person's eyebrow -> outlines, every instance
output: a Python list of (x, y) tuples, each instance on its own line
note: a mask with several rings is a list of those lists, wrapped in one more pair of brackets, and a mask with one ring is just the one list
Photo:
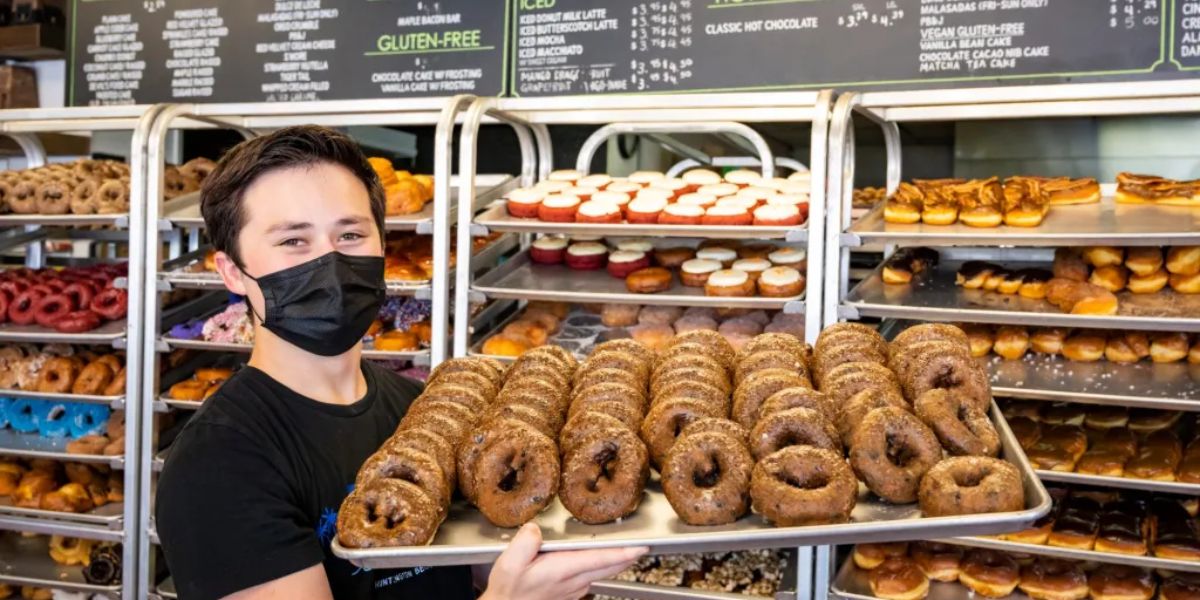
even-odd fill
[(371, 218), (364, 216), (347, 216), (339, 219), (336, 223), (339, 226), (347, 226), (360, 224), (368, 221)]
[(306, 222), (280, 222), (269, 227), (266, 232), (268, 234), (272, 234), (280, 232), (289, 232), (310, 229), (314, 226), (310, 223)]

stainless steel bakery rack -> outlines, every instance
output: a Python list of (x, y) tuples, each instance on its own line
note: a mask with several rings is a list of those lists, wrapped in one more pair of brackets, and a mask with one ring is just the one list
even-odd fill
[[(122, 467), (128, 502), (110, 504), (83, 515), (0, 506), (0, 529), (79, 537), (123, 543), (123, 584), (115, 586), (89, 586), (78, 576), (59, 577), (42, 546), (39, 552), (36, 541), (25, 540), (0, 547), (0, 564), (5, 564), (0, 581), (20, 582), (28, 579), (54, 588), (136, 598), (136, 494), (138, 479), (137, 429), (140, 415), (138, 402), (126, 403), (124, 398), (137, 398), (142, 374), (141, 343), (144, 319), (141, 291), (144, 287), (145, 205), (136, 201), (143, 191), (147, 136), (161, 106), (127, 106), (53, 109), (0, 110), (0, 134), (14, 139), (24, 152), (28, 168), (44, 165), (49, 159), (36, 134), (113, 131), (132, 131), (128, 156), (130, 164), (130, 209), (126, 215), (6, 215), (0, 218), (0, 227), (10, 228), (0, 238), (5, 247), (24, 245), (25, 266), (37, 268), (51, 263), (44, 250), (44, 239), (92, 240), (96, 244), (127, 247), (127, 251), (107, 253), (111, 256), (127, 254), (129, 274), (117, 282), (130, 290), (127, 317), (82, 334), (66, 334), (38, 327), (0, 326), (0, 340), (12, 342), (49, 342), (105, 345), (126, 351), (126, 394), (121, 397), (53, 395), (53, 399), (99, 403), (126, 410), (127, 435), (123, 454), (116, 456), (81, 456), (68, 454), (59, 442), (42, 441), (37, 443), (14, 437), (0, 443), (19, 454)], [(4, 390), (0, 394), (26, 396), (23, 392)], [(51, 398), (46, 393), (34, 397)]]
[(103, 585), (88, 583), (82, 575), (83, 566), (62, 566), (52, 560), (49, 553), (49, 538), (44, 535), (33, 537), (25, 537), (11, 533), (0, 536), (0, 583), (18, 586), (47, 587), (72, 592), (101, 596), (107, 598), (121, 598), (121, 584)]
[[(868, 572), (857, 567), (851, 558), (847, 558), (840, 567), (831, 585), (821, 597), (831, 596), (845, 600), (875, 600), (876, 598), (871, 590), (868, 578)], [(978, 597), (971, 590), (956, 582), (950, 583), (930, 581), (927, 600), (972, 600)], [(1030, 600), (1028, 596), (1018, 589), (1011, 594), (998, 600)]]
[[(1114, 116), (1200, 112), (1200, 80), (1151, 82), (1046, 85), (891, 92), (841, 93), (831, 117), (830, 160), (829, 202), (823, 314), (827, 325), (842, 319), (884, 318), (884, 328), (894, 327), (897, 320), (942, 321), (1200, 332), (1200, 300), (1193, 309), (1164, 314), (1126, 292), (1120, 295), (1122, 307), (1114, 318), (1063, 314), (1043, 304), (1023, 302), (996, 294), (964, 290), (954, 287), (955, 260), (979, 259), (1001, 263), (1026, 258), (1048, 267), (1049, 247), (1094, 245), (1159, 246), (1200, 243), (1196, 210), (1149, 206), (1117, 205), (1112, 200), (1115, 186), (1101, 182), (1102, 200), (1096, 205), (1054, 206), (1038, 228), (897, 225), (883, 222), (881, 205), (852, 225), (850, 211), (855, 178), (853, 116), (858, 115), (883, 130), (887, 162), (887, 192), (894, 192), (901, 179), (901, 146), (899, 122)], [(987, 360), (996, 396), (1133, 407), (1197, 411), (1195, 396), (1200, 373), (1193, 365), (1079, 363), (1030, 355), (1021, 361)], [(884, 247), (885, 257), (902, 245), (936, 247), (944, 260), (935, 272), (918, 277), (911, 286), (884, 286), (877, 270), (853, 288), (849, 284), (849, 253), (868, 244)], [(836, 564), (831, 547), (817, 550), (816, 597), (822, 599), (827, 592), (846, 598), (871, 597), (864, 575), (847, 560), (831, 589)], [(1196, 493), (1188, 484), (1037, 471), (1043, 480), (1174, 493)], [(962, 586), (933, 583), (930, 598), (963, 598), (968, 592)]]
[(1195, 496), (1200, 495), (1200, 484), (1193, 484), (1175, 481), (1162, 481), (1122, 477), (1105, 476), (1045, 470), (1036, 470), (1038, 477), (1044, 482), (1061, 483), (1095, 487), (1124, 489)]
[(1182, 572), (1200, 572), (1200, 561), (1191, 561), (1161, 558), (1154, 556), (1142, 556), (1067, 548), (1047, 545), (1037, 545), (1013, 542), (990, 538), (976, 537), (957, 537), (938, 541), (956, 545), (1055, 558), (1113, 564), (1120, 564), (1148, 569)]

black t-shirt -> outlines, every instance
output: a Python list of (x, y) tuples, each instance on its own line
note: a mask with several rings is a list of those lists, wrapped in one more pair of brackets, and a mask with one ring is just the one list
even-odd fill
[(372, 571), (360, 569), (332, 554), (337, 511), (353, 485), (358, 468), (393, 433), (412, 400), (419, 394), (420, 386), (366, 361), (362, 364), (368, 392), (359, 402), (346, 406), (325, 404), (299, 394), (252, 367), (244, 368), (224, 384), (191, 419), (172, 446), (157, 488), (156, 523), (167, 562), (183, 600), (217, 598), (323, 563), (335, 599), (382, 598), (457, 600), (474, 598), (469, 567)]

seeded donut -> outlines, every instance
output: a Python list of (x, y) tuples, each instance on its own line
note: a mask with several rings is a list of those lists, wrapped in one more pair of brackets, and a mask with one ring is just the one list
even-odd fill
[(557, 447), (551, 439), (529, 428), (505, 428), (484, 446), (478, 457), (474, 475), (474, 489), (479, 510), (492, 524), (501, 527), (517, 527), (531, 520), (548, 505), (558, 491), (561, 471)]
[(635, 340), (627, 338), (611, 340), (597, 345), (593, 348), (593, 354), (614, 350), (632, 354), (648, 364), (653, 364), (658, 355), (655, 352), (643, 344)]
[(513, 383), (531, 379), (536, 379), (549, 382), (564, 393), (571, 389), (571, 375), (562, 368), (551, 363), (552, 359), (543, 356), (540, 362), (516, 362), (511, 368), (505, 381), (504, 389), (517, 386)]
[(562, 486), (559, 493), (562, 504), (575, 517), (585, 524), (598, 524), (611, 522), (631, 514), (640, 503), (649, 473), (648, 454), (644, 444), (634, 433), (622, 427), (594, 430), (575, 443), (564, 456), (563, 463)]
[(937, 463), (927, 472), (921, 481), (918, 495), (919, 505), (923, 514), (929, 517), (1021, 511), (1025, 506), (1022, 480), (1016, 466), (997, 458), (974, 456), (948, 457)]
[(721, 357), (720, 362), (732, 365), (736, 352), (726, 339), (716, 331), (704, 330), (695, 330), (677, 335), (672, 342), (672, 346), (687, 344), (698, 344), (711, 348)]
[(574, 405), (575, 411), (569, 415), (568, 419), (591, 412), (599, 412), (616, 418), (626, 427), (636, 432), (640, 431), (645, 414), (640, 410), (626, 403), (608, 400), (610, 401), (578, 403)]
[(456, 482), (456, 470), (454, 445), (445, 437), (437, 432), (424, 429), (409, 429), (395, 434), (386, 441), (380, 452), (391, 452), (401, 448), (411, 448), (425, 453), (435, 458), (442, 470), (445, 480), (453, 487)]
[(715, 432), (704, 432), (690, 435), (674, 444), (664, 459), (661, 470), (663, 492), (672, 507), (681, 520), (690, 525), (719, 525), (734, 522), (748, 511), (750, 502), (749, 491), (751, 475), (754, 464), (749, 450), (728, 435)]
[(763, 404), (759, 412), (759, 420), (763, 419), (773, 413), (794, 408), (809, 408), (817, 411), (832, 423), (836, 421), (837, 412), (824, 394), (813, 389), (801, 386), (795, 386), (780, 390), (770, 396)]
[(868, 413), (877, 408), (892, 407), (907, 411), (911, 408), (898, 391), (888, 388), (869, 388), (859, 392), (848, 400), (839, 413), (835, 422), (840, 436), (845, 445), (849, 445), (855, 430), (860, 426)]
[(427, 401), (443, 400), (461, 404), (477, 416), (489, 407), (489, 396), (479, 390), (463, 385), (452, 384), (446, 381), (441, 381), (424, 391), (420, 396)]
[(367, 459), (359, 471), (355, 483), (356, 488), (365, 486), (373, 481), (380, 479), (402, 480), (416, 485), (432, 500), (439, 510), (439, 520), (444, 517), (444, 512), (449, 505), (452, 489), (436, 459), (427, 453), (411, 448), (395, 448), (388, 451), (377, 452)]
[(930, 389), (944, 389), (961, 396), (966, 400), (972, 402), (980, 410), (985, 411), (990, 408), (992, 397), (987, 375), (979, 364), (965, 351), (958, 352), (925, 352), (911, 359), (907, 378), (902, 379), (906, 398), (913, 402)]
[(790, 334), (782, 333), (762, 333), (749, 340), (739, 351), (736, 358), (739, 363), (751, 355), (766, 351), (781, 351), (789, 353), (807, 365), (808, 352), (802, 340)]
[(529, 424), (516, 420), (500, 418), (492, 420), (477, 427), (460, 443), (456, 445), (455, 468), (458, 481), (458, 488), (464, 497), (473, 504), (478, 504), (475, 478), (479, 457), (488, 444), (500, 436), (503, 432), (516, 429), (531, 431), (533, 434), (542, 435)]
[(431, 386), (442, 378), (460, 372), (471, 372), (485, 377), (498, 389), (503, 383), (503, 370), (492, 364), (494, 361), (476, 357), (466, 357), (449, 360), (441, 363), (433, 369), (427, 381), (427, 385)]
[(578, 410), (577, 405), (610, 401), (623, 403), (635, 408), (642, 412), (646, 409), (647, 401), (644, 391), (627, 383), (615, 382), (606, 382), (602, 383), (595, 383), (583, 388), (577, 388), (571, 400), (570, 411), (572, 415)]
[(547, 359), (560, 366), (570, 375), (578, 366), (578, 362), (574, 355), (569, 351), (559, 346), (553, 345), (543, 345), (525, 352), (520, 357), (513, 367), (515, 367), (523, 363), (542, 363), (543, 359)]
[(862, 362), (874, 362), (883, 365), (887, 364), (886, 355), (880, 354), (870, 346), (863, 344), (845, 344), (828, 349), (823, 352), (819, 351), (814, 354), (812, 374), (819, 389), (824, 385), (826, 376), (837, 367), (845, 363)]
[(897, 334), (890, 345), (890, 349), (894, 354), (917, 342), (938, 340), (950, 342), (969, 349), (969, 340), (965, 332), (960, 328), (952, 325), (939, 323), (926, 323), (910, 327)]
[(361, 488), (357, 488), (344, 500), (338, 513), (337, 528), (339, 542), (346, 547), (361, 548), (426, 545), (432, 538), (441, 522), (437, 505), (418, 487), (406, 481), (391, 479), (379, 479)]
[(652, 401), (651, 406), (667, 400), (681, 397), (697, 400), (711, 405), (719, 414), (729, 414), (731, 407), (731, 399), (727, 393), (712, 385), (703, 381), (681, 380), (676, 380), (662, 387)]
[(886, 357), (888, 348), (888, 344), (875, 328), (858, 323), (844, 322), (828, 326), (819, 335), (814, 348), (814, 354), (822, 353), (833, 348), (844, 345), (856, 345), (867, 346)]
[(687, 424), (704, 417), (722, 417), (713, 407), (698, 401), (678, 398), (660, 403), (653, 407), (645, 418), (640, 430), (641, 437), (649, 449), (651, 458), (655, 465), (661, 466), (669, 450), (675, 443), (678, 436)]
[(636, 433), (636, 429), (630, 428), (626, 423), (610, 414), (596, 411), (586, 411), (577, 414), (569, 419), (560, 432), (558, 439), (560, 453), (565, 456), (578, 443), (593, 432), (608, 429), (628, 429)]
[(660, 361), (655, 365), (651, 378), (652, 383), (661, 375), (680, 368), (699, 368), (709, 370), (727, 379), (724, 367), (714, 359), (707, 355), (695, 353), (687, 353), (676, 355)]
[(644, 382), (648, 381), (650, 374), (650, 365), (631, 353), (613, 350), (595, 352), (584, 361), (575, 372), (574, 377), (577, 382), (586, 374), (600, 369), (611, 368), (628, 371), (634, 374), (636, 378)]
[(805, 380), (795, 373), (781, 369), (768, 369), (757, 373), (738, 387), (734, 394), (732, 414), (734, 420), (744, 427), (750, 429), (759, 418), (762, 404), (772, 395), (781, 390), (792, 387), (804, 387)]
[(946, 390), (940, 389), (931, 389), (918, 398), (914, 407), (916, 416), (932, 429), (946, 450), (952, 455), (997, 456), (1000, 448), (1000, 440), (994, 426), (986, 413), (979, 410), (973, 402)]
[(827, 449), (842, 453), (842, 445), (836, 429), (820, 412), (807, 408), (794, 408), (773, 413), (760, 418), (750, 432), (750, 447), (755, 460), (760, 460), (776, 451), (786, 447), (801, 445)]
[(445, 376), (434, 381), (427, 383), (425, 388), (426, 392), (443, 385), (449, 385), (465, 387), (474, 390), (480, 394), (485, 403), (490, 403), (500, 391), (500, 386), (487, 376), (476, 372), (466, 371), (460, 371), (450, 376)]
[(568, 397), (566, 391), (554, 383), (537, 378), (519, 378), (512, 380), (512, 385), (506, 385), (493, 401), (493, 404), (502, 404), (514, 401), (518, 398), (530, 395), (535, 395), (554, 402), (556, 407), (568, 407)]
[(888, 368), (876, 363), (863, 362), (843, 363), (829, 373), (822, 382), (822, 390), (827, 396), (833, 406), (844, 406), (847, 400), (864, 389), (880, 389), (893, 390), (899, 395), (901, 389), (894, 375)]
[(680, 438), (695, 434), (710, 432), (721, 433), (727, 435), (748, 447), (749, 431), (730, 419), (703, 417), (685, 425), (679, 434)]
[(790, 446), (767, 456), (754, 466), (750, 489), (754, 510), (776, 525), (781, 527), (847, 523), (857, 500), (858, 480), (840, 453), (810, 446)]
[(429, 412), (413, 417), (407, 415), (401, 422), (396, 433), (413, 429), (422, 429), (436, 432), (456, 446), (471, 432), (471, 425), (460, 421), (444, 413), (434, 412)]
[(451, 400), (434, 399), (427, 397), (421, 397), (411, 405), (404, 419), (418, 419), (424, 415), (431, 413), (440, 413), (467, 427), (473, 426), (478, 420), (480, 415), (467, 406)]
[(659, 372), (650, 384), (650, 392), (651, 398), (661, 395), (663, 389), (676, 382), (683, 381), (694, 381), (706, 383), (720, 390), (724, 394), (729, 394), (732, 390), (728, 378), (723, 372), (701, 367), (676, 367), (669, 370)]
[(855, 472), (871, 491), (886, 501), (899, 504), (916, 501), (918, 487), (924, 474), (942, 459), (942, 448), (933, 432), (912, 414), (901, 409), (886, 407), (872, 410), (853, 434), (850, 446), (850, 462)]
[(781, 369), (793, 372), (802, 377), (811, 388), (811, 381), (807, 366), (803, 360), (793, 353), (782, 350), (763, 350), (747, 356), (738, 362), (734, 378), (735, 385), (739, 385), (751, 375), (759, 371), (770, 369)]
[[(727, 374), (732, 374), (734, 367), (732, 355), (726, 355), (720, 349), (704, 345), (698, 342), (692, 342), (670, 346), (660, 354), (656, 365), (676, 356), (697, 354), (707, 356), (720, 364)], [(696, 331), (687, 333), (700, 333)]]
[(634, 373), (623, 369), (609, 368), (601, 368), (584, 373), (576, 382), (574, 388), (576, 390), (585, 390), (593, 385), (605, 383), (619, 383), (636, 390), (644, 389), (644, 379), (640, 378)]
[(562, 415), (555, 412), (540, 411), (536, 408), (526, 405), (511, 403), (503, 405), (496, 405), (488, 409), (481, 418), (479, 422), (484, 423), (496, 419), (509, 419), (523, 422), (548, 437), (556, 437), (562, 425)]

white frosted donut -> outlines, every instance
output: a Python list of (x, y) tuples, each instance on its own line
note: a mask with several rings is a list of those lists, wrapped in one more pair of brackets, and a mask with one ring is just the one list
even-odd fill
[(722, 266), (722, 262), (706, 259), (696, 258), (684, 262), (681, 266), (681, 271), (691, 274), (697, 274), (712, 273), (721, 270)]
[(715, 287), (736, 287), (745, 285), (749, 277), (746, 272), (732, 269), (725, 269), (712, 272), (707, 281), (708, 285)]
[(795, 269), (790, 267), (776, 266), (762, 271), (760, 275), (760, 281), (765, 284), (771, 286), (779, 286), (792, 285), (800, 281), (801, 277), (800, 273)]

